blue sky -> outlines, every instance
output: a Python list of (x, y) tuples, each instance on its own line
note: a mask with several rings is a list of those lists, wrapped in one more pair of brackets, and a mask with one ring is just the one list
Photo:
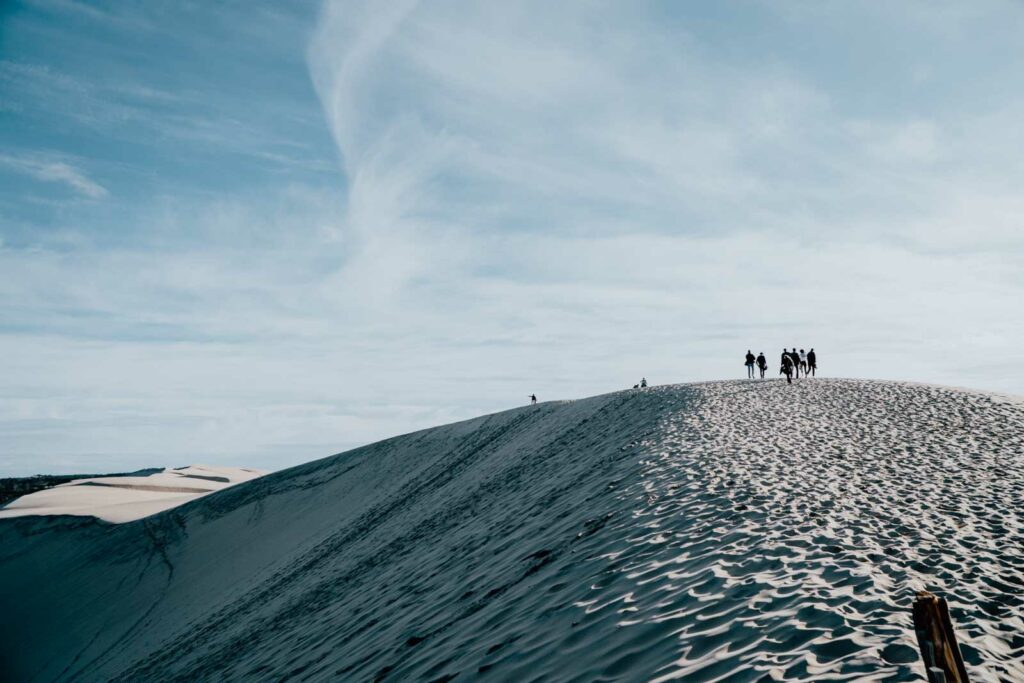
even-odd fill
[(1024, 9), (1019, 3), (642, 2), (636, 3), (301, 2), (143, 3), (30, 0), (0, 5), (0, 428), (0, 475), (117, 470), (201, 462), (281, 468), (388, 436), (521, 404), (532, 391), (543, 400), (583, 396), (633, 385), (643, 374), (656, 383), (740, 377), (747, 348), (775, 357), (782, 345), (817, 348), (825, 374), (927, 381), (1024, 395), (1023, 300), (1024, 55), (1019, 48)]

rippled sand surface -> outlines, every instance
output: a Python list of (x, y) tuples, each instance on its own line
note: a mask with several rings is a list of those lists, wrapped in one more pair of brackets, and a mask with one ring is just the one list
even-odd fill
[(401, 437), (248, 482), (145, 520), (114, 526), (70, 517), (0, 520), (0, 603), (11, 607), (0, 625), (0, 663), (25, 680), (573, 680), (919, 680), (923, 677), (909, 615), (914, 590), (927, 588), (948, 598), (972, 681), (1024, 680), (1024, 407), (1018, 402), (952, 389), (883, 382), (813, 379), (796, 382), (724, 382), (664, 387), (520, 409)]

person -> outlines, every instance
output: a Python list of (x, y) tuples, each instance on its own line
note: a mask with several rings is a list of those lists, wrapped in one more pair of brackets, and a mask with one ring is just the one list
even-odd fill
[(802, 348), (799, 353), (800, 365), (801, 369), (806, 377), (808, 368), (808, 360), (805, 352)]
[(782, 364), (781, 373), (785, 374), (787, 379), (788, 384), (792, 384), (792, 378), (794, 365), (792, 357), (789, 353), (783, 353), (782, 358)]
[(796, 347), (794, 347), (790, 354), (791, 359), (794, 373), (796, 378), (799, 378), (800, 375), (799, 370), (799, 365), (800, 359)]
[(812, 375), (810, 376), (815, 376), (816, 372), (816, 353), (812, 347), (807, 355), (808, 369)]
[(754, 377), (754, 373), (755, 357), (749, 349), (745, 357), (745, 365), (747, 369), (748, 374), (748, 378), (753, 379)]
[(530, 394), (531, 405), (535, 405), (537, 402), (537, 398), (535, 394)]
[(646, 377), (642, 378), (640, 385), (641, 388), (646, 388), (648, 385), (646, 378), (644, 378)]
[(759, 353), (759, 354), (756, 360), (757, 366), (760, 371), (760, 378), (764, 379), (766, 370), (768, 365), (765, 357), (763, 351)]

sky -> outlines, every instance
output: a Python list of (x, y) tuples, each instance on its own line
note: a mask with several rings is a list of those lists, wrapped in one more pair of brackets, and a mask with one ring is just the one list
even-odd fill
[(280, 469), (387, 437), (540, 400), (571, 399), (630, 387), (644, 377), (654, 384), (742, 378), (744, 353), (765, 351), (774, 367), (781, 347), (816, 348), (822, 375), (930, 382), (1024, 395), (1024, 143), (1024, 4), (1016, 2), (515, 2), (87, 2), (83, 0), (12, 0), (0, 5), (0, 476), (113, 471), (202, 463)]

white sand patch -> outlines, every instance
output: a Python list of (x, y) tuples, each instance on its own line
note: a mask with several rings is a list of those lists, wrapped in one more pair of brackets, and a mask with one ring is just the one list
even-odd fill
[(61, 515), (94, 516), (112, 523), (121, 523), (140, 519), (183, 504), (195, 499), (266, 474), (260, 470), (200, 465), (193, 465), (180, 468), (166, 469), (148, 476), (100, 477), (75, 480), (18, 498), (0, 510), (0, 519), (30, 515)]

